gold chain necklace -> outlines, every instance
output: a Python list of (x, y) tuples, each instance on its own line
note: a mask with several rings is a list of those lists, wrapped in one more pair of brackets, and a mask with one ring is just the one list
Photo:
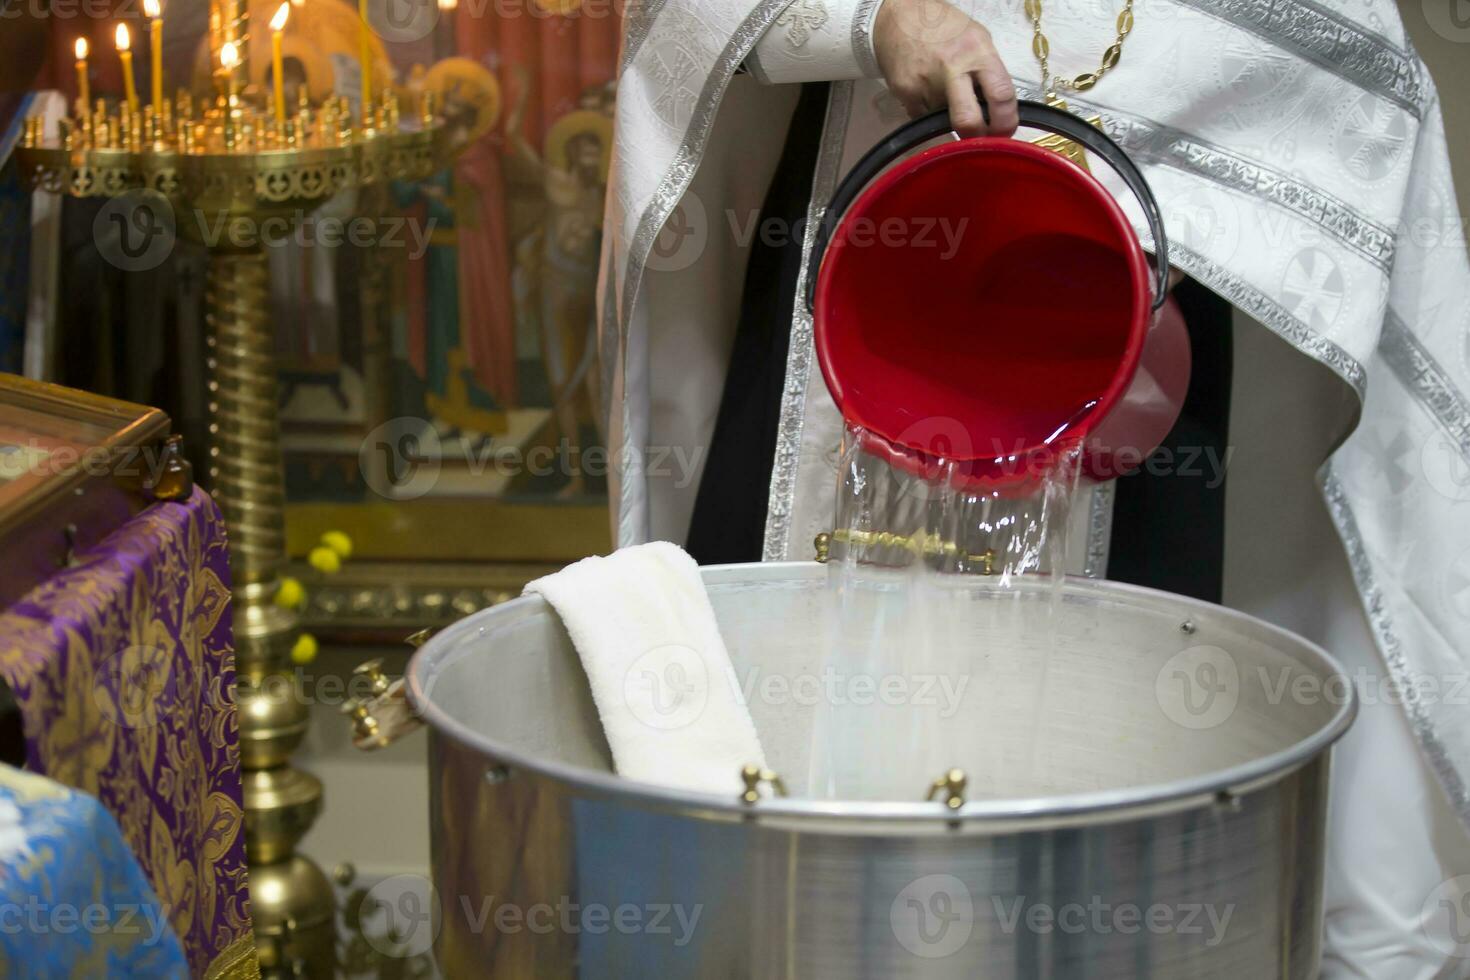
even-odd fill
[(1124, 5), (1116, 20), (1117, 33), (1116, 40), (1104, 52), (1099, 67), (1094, 71), (1083, 73), (1071, 78), (1051, 76), (1049, 66), (1050, 42), (1042, 27), (1042, 0), (1025, 0), (1025, 10), (1033, 26), (1032, 50), (1041, 68), (1041, 89), (1044, 96), (1054, 99), (1056, 89), (1070, 89), (1076, 91), (1086, 91), (1094, 87), (1102, 77), (1116, 66), (1120, 60), (1124, 42), (1134, 27), (1134, 0), (1124, 0)]

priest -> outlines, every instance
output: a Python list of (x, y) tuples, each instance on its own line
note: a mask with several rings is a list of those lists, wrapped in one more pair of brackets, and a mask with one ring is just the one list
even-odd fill
[[(1307, 0), (1119, 0), (1116, 6), (1076, 0), (765, 0), (647, 2), (627, 16), (600, 284), (599, 341), (615, 471), (611, 486), (615, 540), (620, 546), (657, 538), (686, 542), (701, 560), (810, 559), (813, 536), (832, 526), (841, 422), (814, 362), (810, 318), (799, 297), (815, 227), (840, 177), (879, 139), (911, 116), (947, 105), (959, 136), (1014, 133), (1017, 98), (1062, 97), (1076, 114), (1094, 120), (1140, 164), (1162, 206), (1194, 357), (1194, 378), (1172, 444), (1216, 450), (1216, 472), (1154, 470), (1090, 489), (1071, 523), (1070, 570), (1146, 584), (1229, 604), (1308, 636), (1342, 660), (1358, 683), (1362, 712), (1335, 758), (1324, 975), (1411, 978), (1457, 975), (1470, 951), (1470, 784), (1470, 488), (1470, 276), (1435, 87), (1388, 0), (1329, 6)], [(1142, 235), (1147, 226), (1125, 190), (1096, 167)], [(695, 478), (666, 459), (699, 460)]]

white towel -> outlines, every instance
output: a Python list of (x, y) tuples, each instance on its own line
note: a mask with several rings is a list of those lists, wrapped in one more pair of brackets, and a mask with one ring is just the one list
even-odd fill
[(696, 564), (680, 547), (664, 541), (629, 547), (605, 557), (590, 557), (528, 584), (524, 592), (541, 594), (559, 614), (581, 658), (618, 773), (628, 778), (681, 789), (735, 795), (742, 791), (741, 768), (748, 765), (764, 766), (763, 753)]

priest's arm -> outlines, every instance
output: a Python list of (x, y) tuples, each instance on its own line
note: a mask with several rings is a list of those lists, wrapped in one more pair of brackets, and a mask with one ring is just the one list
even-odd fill
[[(881, 76), (912, 117), (948, 105), (956, 131), (962, 135), (1010, 135), (1017, 126), (1016, 94), (1010, 76), (986, 27), (942, 0), (795, 0), (767, 31), (746, 58), (746, 69), (764, 83), (842, 80)], [(988, 124), (981, 111), (977, 93), (982, 93), (991, 110)]]

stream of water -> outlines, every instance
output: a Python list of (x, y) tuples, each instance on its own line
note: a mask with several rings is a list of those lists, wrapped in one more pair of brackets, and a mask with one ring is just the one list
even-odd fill
[[(840, 692), (817, 705), (807, 785), (811, 797), (834, 799), (916, 801), (929, 783), (949, 767), (963, 767), (970, 777), (971, 797), (1003, 791), (986, 774), (1035, 769), (1036, 732), (1044, 713), (1048, 672), (1067, 557), (1067, 522), (1077, 490), (1080, 453), (1075, 449), (1057, 450), (1038, 468), (1028, 493), (1010, 496), (977, 488), (965, 479), (963, 465), (941, 460), (920, 478), (863, 449), (865, 433), (849, 428), (841, 455), (835, 527), (828, 566), (828, 634), (823, 675), (838, 679), (828, 690)], [(1043, 631), (1037, 668), (1035, 642), (1028, 644), (1025, 680), (1019, 685), (1007, 674), (1006, 696), (1030, 699), (1022, 715), (1031, 725), (1004, 744), (979, 739), (974, 712), (984, 710), (988, 675), (1009, 669), (1006, 651), (976, 641), (977, 600), (984, 636), (1015, 636)], [(1022, 605), (1022, 582), (1049, 575), (1050, 592), (1043, 616)]]

